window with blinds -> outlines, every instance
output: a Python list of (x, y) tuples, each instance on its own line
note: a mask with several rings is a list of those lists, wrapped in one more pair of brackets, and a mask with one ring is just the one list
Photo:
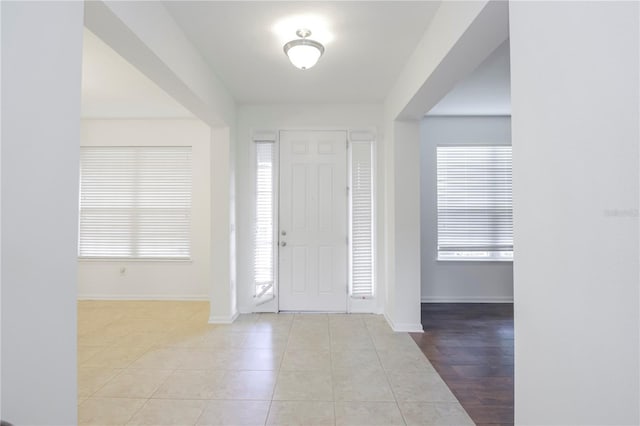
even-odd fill
[(353, 141), (351, 145), (351, 161), (350, 210), (351, 214), (350, 259), (351, 270), (350, 289), (350, 296), (356, 298), (365, 298), (374, 296), (373, 213), (373, 180), (372, 141)]
[(512, 183), (512, 150), (510, 146), (438, 146), (437, 151), (437, 209), (438, 231), (438, 260), (511, 260), (513, 256)]
[(189, 259), (191, 254), (191, 241), (192, 153), (191, 147), (81, 147), (80, 175), (79, 256), (85, 258), (161, 259)]
[(275, 252), (274, 193), (275, 181), (274, 176), (275, 144), (271, 141), (255, 141), (256, 165), (256, 178), (255, 183), (256, 199), (255, 210), (254, 255), (255, 297), (257, 303), (274, 298), (275, 270)]

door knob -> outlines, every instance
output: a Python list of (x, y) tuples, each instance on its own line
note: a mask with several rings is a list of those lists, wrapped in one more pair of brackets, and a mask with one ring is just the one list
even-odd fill
[(284, 247), (288, 244), (284, 241), (283, 241), (279, 244), (283, 247)]

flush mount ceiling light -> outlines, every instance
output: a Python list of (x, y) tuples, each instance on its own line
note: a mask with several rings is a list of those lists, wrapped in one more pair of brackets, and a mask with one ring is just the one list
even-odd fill
[(289, 42), (284, 45), (284, 51), (293, 65), (300, 69), (305, 70), (313, 67), (324, 52), (324, 46), (319, 42), (306, 38), (311, 35), (311, 31), (307, 29), (300, 29), (295, 32), (300, 38)]

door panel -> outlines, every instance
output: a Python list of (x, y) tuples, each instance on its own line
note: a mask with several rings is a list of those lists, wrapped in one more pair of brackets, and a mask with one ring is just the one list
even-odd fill
[(280, 310), (345, 312), (347, 305), (347, 165), (346, 132), (334, 131), (281, 131), (280, 136), (280, 207), (279, 300)]

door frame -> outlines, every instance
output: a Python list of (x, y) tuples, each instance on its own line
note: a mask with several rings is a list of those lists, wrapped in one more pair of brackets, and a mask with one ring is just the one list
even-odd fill
[[(352, 142), (370, 141), (372, 148), (372, 198), (373, 220), (373, 252), (374, 270), (373, 285), (376, 292), (375, 297), (367, 299), (358, 299), (350, 297), (351, 277), (351, 264), (350, 260), (351, 242), (350, 237), (347, 246), (347, 289), (345, 296), (347, 300), (346, 313), (382, 313), (382, 298), (378, 296), (380, 292), (377, 279), (378, 251), (378, 223), (377, 210), (378, 206), (377, 193), (378, 188), (377, 179), (378, 144), (377, 137), (377, 129), (373, 127), (355, 128), (350, 128), (342, 126), (315, 126), (313, 127), (282, 127), (275, 130), (251, 130), (252, 141), (272, 141), (274, 145), (274, 213), (274, 251), (273, 255), (274, 269), (274, 298), (270, 301), (258, 306), (252, 304), (251, 312), (258, 313), (275, 313), (280, 312), (279, 283), (280, 206), (280, 132), (287, 131), (312, 132), (317, 131), (345, 131), (347, 138), (347, 183), (349, 187), (352, 177), (351, 156)], [(346, 214), (348, 236), (352, 232), (350, 195), (348, 195)], [(252, 166), (253, 180), (255, 180), (255, 167)], [(255, 160), (255, 150), (252, 151), (253, 164)], [(255, 204), (255, 193), (252, 203)]]

